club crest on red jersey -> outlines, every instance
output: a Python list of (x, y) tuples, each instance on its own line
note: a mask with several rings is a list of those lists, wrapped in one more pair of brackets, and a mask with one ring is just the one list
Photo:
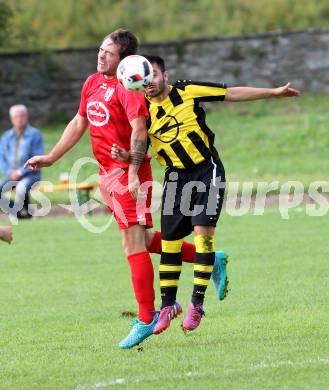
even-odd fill
[(109, 122), (110, 114), (107, 108), (104, 103), (97, 101), (91, 101), (93, 102), (88, 102), (87, 107), (87, 115), (89, 122), (93, 125), (97, 127), (103, 126)]

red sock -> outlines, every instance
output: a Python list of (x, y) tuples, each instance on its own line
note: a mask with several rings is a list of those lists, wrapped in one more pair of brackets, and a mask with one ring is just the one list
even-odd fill
[(155, 297), (153, 284), (154, 278), (153, 266), (151, 260), (150, 256), (148, 252), (143, 252), (139, 253), (128, 255), (128, 259), (130, 266), (133, 286), (135, 294), (136, 299), (138, 303), (139, 309), (138, 317), (141, 322), (150, 323), (153, 319), (155, 310), (154, 301)]
[[(184, 241), (182, 245), (182, 261), (184, 262), (193, 263), (195, 259), (195, 252), (196, 254), (195, 245), (191, 243)], [(149, 253), (154, 253), (161, 254), (161, 232), (159, 231), (155, 231), (151, 242), (148, 248)]]
[(159, 231), (155, 231), (151, 242), (148, 248), (147, 248), (150, 253), (162, 254), (161, 253), (161, 232)]
[(181, 248), (182, 254), (182, 261), (185, 262), (192, 263), (195, 261), (196, 251), (195, 244), (194, 244), (184, 241), (182, 245), (182, 250)]

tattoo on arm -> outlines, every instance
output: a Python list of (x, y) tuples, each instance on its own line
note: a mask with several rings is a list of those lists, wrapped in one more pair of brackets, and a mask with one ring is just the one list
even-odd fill
[(132, 140), (131, 146), (130, 157), (130, 163), (134, 165), (141, 165), (145, 155), (147, 147), (147, 141), (145, 140)]

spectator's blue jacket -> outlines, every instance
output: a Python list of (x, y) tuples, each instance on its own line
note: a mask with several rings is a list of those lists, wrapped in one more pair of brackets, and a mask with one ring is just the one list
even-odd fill
[[(24, 168), (25, 162), (30, 158), (36, 155), (43, 155), (44, 151), (43, 138), (41, 132), (28, 124), (24, 132), (20, 141), (19, 152), (19, 164), (18, 168), (22, 177), (23, 176), (34, 172), (29, 169)], [(14, 165), (16, 144), (16, 130), (13, 128), (6, 131), (2, 137), (0, 143), (0, 169), (5, 177), (5, 178), (9, 178)]]

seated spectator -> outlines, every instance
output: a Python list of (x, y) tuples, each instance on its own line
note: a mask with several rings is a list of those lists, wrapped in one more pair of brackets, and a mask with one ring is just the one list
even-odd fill
[(13, 238), (12, 235), (12, 227), (8, 226), (0, 226), (0, 240), (1, 240), (10, 244)]
[[(41, 179), (41, 172), (24, 168), (25, 162), (34, 155), (39, 155), (44, 153), (43, 142), (43, 138), (39, 130), (31, 126), (28, 122), (28, 113), (27, 108), (23, 105), (15, 105), (10, 108), (9, 113), (13, 127), (5, 132), (0, 141), (0, 169), (5, 177), (0, 182), (0, 206), (4, 212), (16, 212), (18, 218), (26, 218), (30, 217), (28, 212), (29, 196), (29, 192), (33, 184)], [(4, 197), (4, 193), (10, 190), (16, 186), (16, 192), (15, 203), (9, 201)]]

